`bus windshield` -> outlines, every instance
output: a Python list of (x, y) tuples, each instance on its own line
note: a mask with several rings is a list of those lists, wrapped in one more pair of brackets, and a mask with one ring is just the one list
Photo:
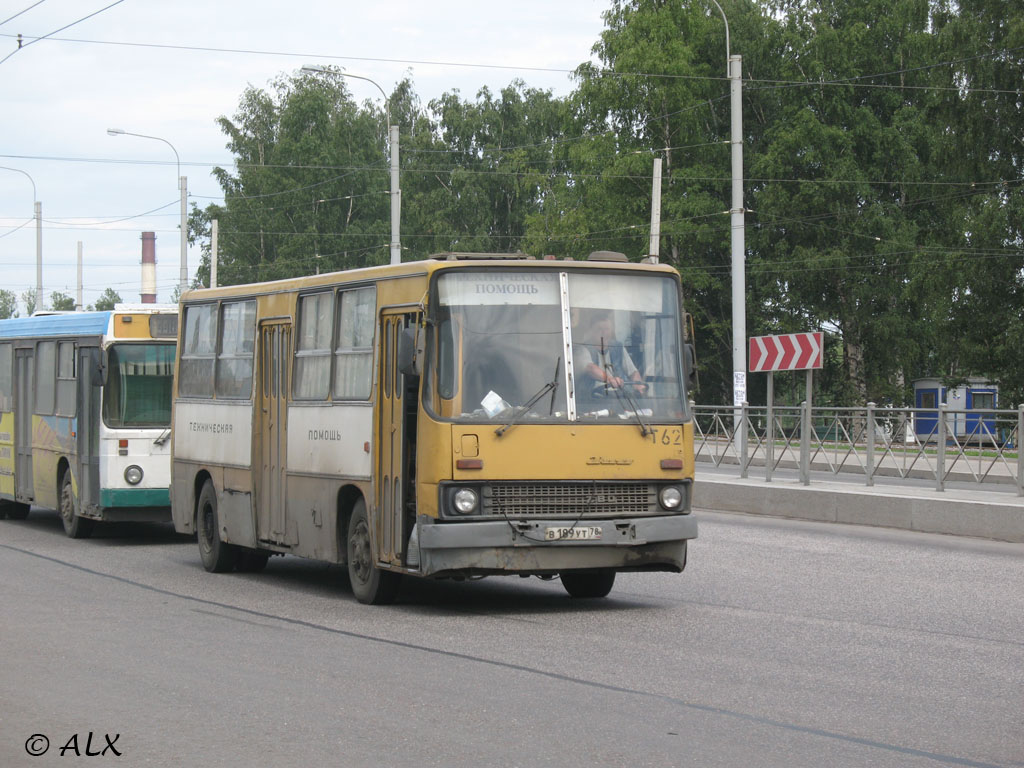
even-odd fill
[(103, 397), (103, 421), (110, 427), (168, 427), (171, 420), (171, 407), (175, 354), (175, 343), (115, 343), (108, 348), (108, 371)]
[[(664, 275), (539, 271), (450, 271), (439, 276), (435, 343), (427, 393), (428, 402), (439, 415), (462, 421), (542, 421), (621, 422), (638, 418), (645, 421), (678, 422), (684, 418), (684, 393), (680, 353), (680, 300), (675, 281)], [(565, 386), (570, 373), (574, 386)]]

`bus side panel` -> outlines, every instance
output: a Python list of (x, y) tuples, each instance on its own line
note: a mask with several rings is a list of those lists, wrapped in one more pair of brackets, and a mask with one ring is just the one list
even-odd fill
[(36, 505), (51, 509), (59, 509), (58, 467), (62, 458), (68, 458), (73, 466), (76, 461), (74, 440), (72, 436), (72, 419), (65, 417), (33, 415), (33, 469)]
[(13, 500), (15, 496), (14, 427), (14, 416), (13, 412), (0, 413), (0, 497), (9, 500)]
[(194, 507), (196, 499), (195, 476), (205, 467), (224, 467), (210, 473), (218, 495), (218, 510), (223, 539), (230, 542), (251, 546), (254, 527), (251, 490), (253, 404), (249, 401), (221, 401), (203, 402), (178, 401), (175, 405), (173, 430), (175, 435), (172, 480), (172, 516), (177, 532), (192, 532)]
[(371, 475), (371, 447), (373, 423), (373, 408), (369, 405), (297, 406), (293, 404), (288, 411), (288, 434), (287, 453), (289, 470), (369, 480)]
[(356, 485), (361, 488), (368, 505), (374, 504), (370, 491), (373, 408), (369, 405), (342, 405), (290, 406), (288, 412), (287, 457), (287, 519), (290, 527), (295, 526), (292, 554), (339, 563), (344, 557), (338, 552), (339, 541), (337, 527), (339, 490), (346, 485)]

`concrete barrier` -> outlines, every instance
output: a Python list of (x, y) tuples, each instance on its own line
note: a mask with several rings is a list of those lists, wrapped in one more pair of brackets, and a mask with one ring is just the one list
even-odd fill
[(722, 473), (703, 471), (698, 463), (694, 492), (694, 508), (817, 521), (887, 527), (914, 531), (976, 537), (1011, 542), (1024, 542), (1024, 499), (1011, 494), (964, 490), (940, 492), (910, 487), (884, 486), (867, 487), (841, 483), (816, 481), (808, 486), (789, 480), (766, 482), (762, 479), (731, 477)]

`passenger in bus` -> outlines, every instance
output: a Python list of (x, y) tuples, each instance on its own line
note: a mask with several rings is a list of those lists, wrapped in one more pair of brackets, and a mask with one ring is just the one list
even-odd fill
[(576, 374), (584, 384), (582, 392), (600, 391), (605, 388), (621, 389), (628, 385), (636, 395), (645, 395), (647, 388), (642, 376), (630, 356), (624, 345), (615, 338), (612, 315), (611, 310), (591, 310), (587, 321), (574, 331), (573, 358)]

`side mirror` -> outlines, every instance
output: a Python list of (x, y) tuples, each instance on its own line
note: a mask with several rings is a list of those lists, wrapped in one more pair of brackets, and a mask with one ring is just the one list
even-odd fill
[(90, 384), (95, 387), (104, 386), (107, 380), (108, 358), (106, 350), (95, 349), (91, 351), (90, 360)]
[(695, 390), (699, 389), (699, 379), (698, 375), (695, 348), (691, 342), (684, 345), (684, 370), (691, 390)]
[(402, 330), (398, 342), (398, 357), (397, 361), (399, 372), (405, 375), (414, 376), (420, 376), (422, 369), (422, 361), (424, 357), (424, 335), (420, 333), (419, 325), (413, 325)]

